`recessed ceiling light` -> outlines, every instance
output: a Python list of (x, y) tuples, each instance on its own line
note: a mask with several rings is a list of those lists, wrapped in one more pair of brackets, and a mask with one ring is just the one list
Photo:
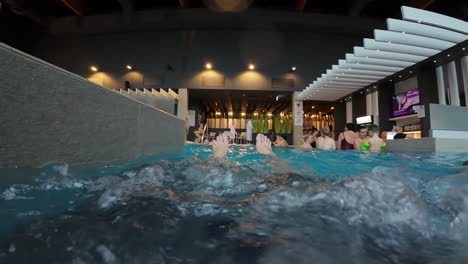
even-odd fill
[(434, 60), (434, 64), (435, 63), (438, 61)]
[(126, 68), (129, 70), (133, 70), (133, 67), (130, 65), (126, 65)]
[(400, 78), (403, 76), (399, 75)]
[(92, 66), (91, 65), (90, 70), (96, 72), (100, 70), (96, 67), (96, 66)]
[(297, 69), (294, 65), (291, 69), (291, 71), (295, 71)]
[(447, 54), (448, 57), (450, 57), (450, 54)]
[(411, 73), (413, 73), (411, 69), (410, 72)]
[(462, 50), (465, 50), (467, 48), (463, 47)]
[(253, 64), (249, 64), (248, 68), (251, 70), (254, 70), (255, 69), (255, 65)]
[(206, 63), (205, 67), (207, 68), (205, 69), (212, 69), (213, 65), (210, 63)]

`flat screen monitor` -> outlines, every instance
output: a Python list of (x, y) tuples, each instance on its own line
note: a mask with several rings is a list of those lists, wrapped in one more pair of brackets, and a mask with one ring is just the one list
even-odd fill
[(408, 91), (404, 93), (397, 95), (393, 98), (393, 117), (415, 114), (417, 110), (417, 106), (419, 103), (419, 91), (417, 90), (411, 90), (413, 91)]

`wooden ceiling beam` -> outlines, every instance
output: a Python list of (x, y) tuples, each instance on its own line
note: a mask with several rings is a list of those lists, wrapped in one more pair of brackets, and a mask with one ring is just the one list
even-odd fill
[(410, 0), (408, 4), (410, 6), (421, 9), (425, 9), (429, 6), (435, 1), (433, 0)]
[(77, 15), (80, 16), (84, 16), (86, 12), (85, 9), (84, 4), (82, 0), (60, 0), (61, 4), (62, 3)]
[(188, 0), (178, 0), (179, 2), (180, 9), (181, 8), (187, 8), (188, 6)]
[(299, 12), (303, 12), (307, 3), (308, 0), (296, 0), (296, 10)]

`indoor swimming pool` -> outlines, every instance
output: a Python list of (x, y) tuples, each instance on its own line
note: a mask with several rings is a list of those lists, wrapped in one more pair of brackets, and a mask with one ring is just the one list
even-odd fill
[(127, 164), (110, 164), (92, 167), (70, 167), (65, 164), (55, 164), (42, 169), (18, 168), (0, 170), (0, 263), (286, 263), (432, 263), (468, 263), (468, 167), (461, 164), (468, 159), (468, 153), (366, 153), (355, 151), (338, 151), (330, 152), (279, 147), (274, 148), (275, 157), (257, 154), (254, 146), (232, 146), (227, 159), (219, 160), (211, 158), (211, 147), (187, 144), (183, 153), (169, 157), (153, 157)]

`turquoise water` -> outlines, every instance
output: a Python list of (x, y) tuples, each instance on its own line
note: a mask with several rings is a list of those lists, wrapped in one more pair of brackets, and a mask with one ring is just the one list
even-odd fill
[(363, 153), (355, 151), (340, 151), (330, 152), (284, 148), (274, 148), (277, 157), (255, 154), (255, 147), (232, 147), (227, 159), (221, 161), (210, 158), (211, 147), (187, 144), (183, 153), (169, 157), (153, 157), (127, 164), (112, 164), (96, 167), (69, 167), (65, 164), (58, 164), (42, 169), (0, 169), (0, 229), (0, 263), (291, 263), (464, 263), (468, 261), (468, 168), (461, 166), (468, 159), (468, 153)]

